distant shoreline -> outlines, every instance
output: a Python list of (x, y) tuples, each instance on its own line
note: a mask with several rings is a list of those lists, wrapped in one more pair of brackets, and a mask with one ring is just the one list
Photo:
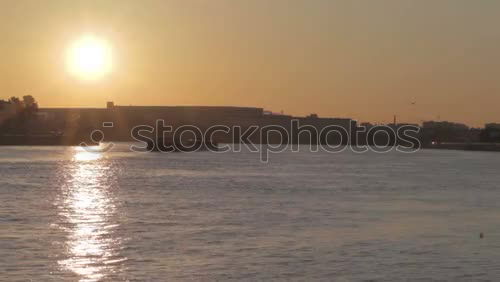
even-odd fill
[(77, 140), (63, 135), (33, 135), (29, 136), (25, 135), (0, 135), (0, 146), (81, 146), (82, 144), (93, 145), (98, 145), (97, 143), (90, 141)]
[[(62, 135), (61, 136), (53, 135), (34, 135), (30, 136), (22, 135), (0, 135), (0, 147), (5, 146), (83, 146), (94, 146), (98, 144), (92, 141), (86, 140), (85, 141), (72, 139)], [(436, 143), (432, 144), (425, 144), (420, 149), (446, 150), (469, 151), (492, 152), (500, 152), (500, 143)], [(311, 144), (303, 144), (307, 146)]]
[(434, 149), (451, 150), (472, 151), (495, 152), (500, 152), (500, 144), (494, 143), (441, 143), (437, 144), (432, 144), (426, 145), (421, 148), (426, 149)]

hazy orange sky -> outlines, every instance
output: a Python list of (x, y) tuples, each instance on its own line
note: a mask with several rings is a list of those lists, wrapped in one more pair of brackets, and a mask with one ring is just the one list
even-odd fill
[[(48, 0), (0, 0), (0, 98), (30, 94), (37, 98), (42, 107), (57, 106), (104, 106), (107, 100), (123, 105), (221, 105), (254, 106), (295, 115), (317, 113), (321, 116), (350, 117), (363, 121), (389, 122), (396, 113), (401, 121), (418, 122), (437, 118), (477, 125), (492, 121), (500, 122), (500, 0), (449, 0), (431, 1), (379, 0), (367, 1), (345, 0), (206, 0), (150, 1), (122, 0), (118, 1)], [(85, 82), (69, 75), (65, 66), (64, 56), (69, 44), (88, 32), (108, 41), (113, 47), (113, 73), (99, 81)]]

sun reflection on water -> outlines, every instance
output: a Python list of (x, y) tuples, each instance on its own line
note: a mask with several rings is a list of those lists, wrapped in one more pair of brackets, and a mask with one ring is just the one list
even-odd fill
[(113, 170), (110, 163), (105, 160), (101, 153), (88, 152), (80, 148), (75, 150), (73, 159), (64, 172), (69, 174), (61, 192), (58, 202), (59, 214), (63, 222), (61, 225), (68, 233), (66, 244), (67, 253), (65, 258), (58, 262), (62, 267), (80, 276), (80, 281), (98, 281), (104, 279), (110, 274), (118, 272), (120, 263), (126, 259), (119, 255), (122, 239), (116, 233), (116, 229), (119, 225), (116, 221), (117, 213), (116, 203), (112, 188), (112, 178)]
[(87, 161), (93, 161), (101, 159), (103, 157), (103, 153), (99, 152), (100, 146), (92, 146), (86, 148), (80, 147), (76, 147), (74, 148), (75, 152), (73, 158), (73, 160), (78, 162)]

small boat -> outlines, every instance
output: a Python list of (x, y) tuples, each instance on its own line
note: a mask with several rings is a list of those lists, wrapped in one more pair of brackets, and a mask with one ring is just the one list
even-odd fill
[(219, 151), (218, 143), (211, 140), (197, 140), (189, 139), (181, 141), (182, 140), (161, 139), (157, 139), (156, 142), (149, 141), (147, 145), (147, 150), (151, 152), (186, 152), (209, 151)]

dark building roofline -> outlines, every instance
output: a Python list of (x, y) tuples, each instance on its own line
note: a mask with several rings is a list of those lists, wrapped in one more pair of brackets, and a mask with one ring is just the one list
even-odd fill
[(142, 108), (165, 109), (238, 109), (257, 110), (263, 110), (263, 108), (251, 107), (228, 106), (142, 106), (128, 105), (130, 106), (115, 105), (114, 108), (135, 108), (133, 109)]
[(232, 114), (239, 111), (253, 114), (251, 115), (257, 114), (262, 117), (266, 118), (283, 119), (299, 119), (303, 121), (311, 121), (315, 120), (322, 121), (346, 121), (353, 120), (350, 118), (328, 117), (306, 116), (296, 116), (277, 114), (265, 114), (264, 109), (263, 108), (253, 107), (227, 106), (192, 106), (188, 105), (164, 106), (142, 106), (129, 105), (123, 106), (119, 105), (115, 105), (111, 102), (108, 102), (108, 107), (104, 108), (88, 107), (65, 107), (39, 108), (39, 112), (54, 112), (77, 111), (106, 111), (110, 110), (141, 111), (146, 111), (151, 110), (156, 112), (161, 110), (178, 112), (179, 111), (185, 112), (194, 111), (219, 111), (222, 113), (227, 110)]

